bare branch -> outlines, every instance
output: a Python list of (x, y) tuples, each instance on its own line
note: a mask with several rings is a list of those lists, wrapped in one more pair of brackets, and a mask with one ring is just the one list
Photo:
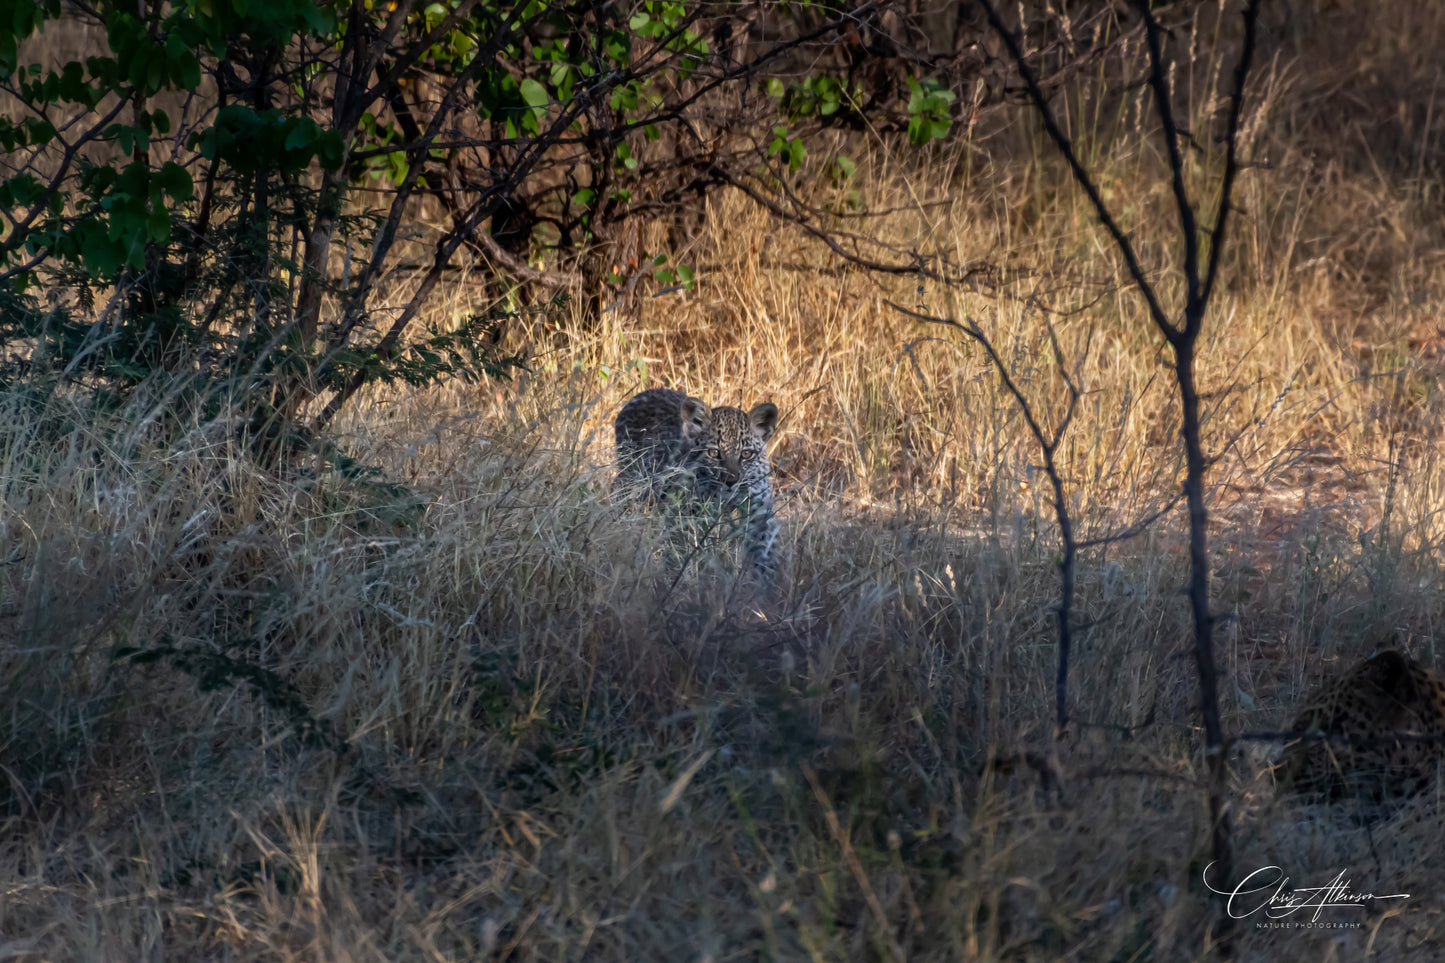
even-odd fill
[(942, 270), (927, 266), (923, 254), (915, 254), (915, 260), (906, 263), (877, 261), (846, 250), (838, 241), (835, 234), (787, 210), (775, 201), (748, 185), (730, 171), (714, 162), (706, 168), (715, 178), (732, 186), (778, 217), (795, 225), (819, 240), (840, 257), (859, 267), (885, 274), (914, 274), (948, 284), (966, 283), (978, 275), (989, 273), (996, 269), (991, 265), (981, 262), (950, 271), (946, 265)]
[[(492, 214), (492, 206), (478, 203), (467, 218), (456, 224), (437, 245), (432, 266), (403, 310), (373, 349), (381, 358), (390, 358), (404, 331), (429, 296), (450, 262), (452, 256), (464, 240), (472, 235), (483, 220)], [(512, 166), (512, 180), (524, 176), (549, 147), (556, 135), (569, 127), (578, 116), (587, 109), (591, 100), (604, 94), (616, 82), (613, 75), (598, 77), (593, 86), (579, 92), (553, 120), (547, 132), (539, 135), (534, 142)], [(331, 398), (310, 427), (312, 434), (319, 433), (350, 398), (365, 383), (366, 371), (360, 368), (349, 381)], [(343, 334), (333, 339), (333, 346), (316, 369), (318, 375), (329, 369), (345, 343)]]
[(578, 288), (584, 283), (581, 274), (574, 271), (547, 271), (534, 268), (501, 247), (488, 231), (475, 231), (471, 237), (484, 249), (490, 258), (518, 278), (554, 288)]
[[(365, 99), (368, 103), (376, 100), (408, 70), (441, 40), (449, 36), (460, 22), (476, 7), (479, 0), (466, 0), (449, 13), (405, 52), (394, 61), (387, 70), (379, 75), (377, 81), (367, 89)], [(512, 18), (500, 23), (492, 39), (493, 44), (513, 30), (525, 6), (519, 5), (512, 11)], [(392, 39), (388, 38), (378, 47), (383, 51), (391, 46)]]
[[(40, 202), (33, 206), (24, 218), (15, 222), (7, 237), (0, 244), (0, 261), (29, 240), (29, 230), (40, 215), (50, 209), (50, 203), (69, 174), (80, 148), (103, 134), (109, 124), (127, 106), (127, 102), (121, 101), (72, 142), (67, 142), (54, 174), (42, 193)], [(35, 265), (29, 261), (25, 266), (0, 272), (0, 283), (29, 270)]]
[(1260, 0), (1247, 0), (1244, 18), (1243, 46), (1234, 73), (1226, 135), (1226, 161), (1221, 183), (1219, 204), (1211, 237), (1211, 244), (1206, 274), (1200, 292), (1200, 299), (1207, 303), (1211, 296), (1224, 248), (1225, 232), (1234, 182), (1239, 168), (1237, 143), (1245, 86), (1253, 56)]
[(1045, 130), (1069, 165), (1074, 178), (1089, 199), (1099, 220), (1114, 241), (1125, 261), (1128, 272), (1139, 288), (1155, 323), (1172, 345), (1181, 332), (1169, 319), (1145, 275), (1131, 242), (1112, 216), (1091, 177), (1080, 161), (1067, 136), (1059, 126), (1046, 97), (1013, 32), (1009, 31), (990, 0), (978, 0), (992, 28), (1008, 48)]
[(1171, 175), (1171, 180), (1184, 247), (1184, 271), (1187, 288), (1187, 302), (1192, 305), (1198, 301), (1199, 291), (1198, 256), (1198, 230), (1194, 210), (1189, 198), (1184, 180), (1184, 163), (1179, 147), (1179, 131), (1173, 116), (1171, 94), (1160, 41), (1160, 27), (1150, 11), (1149, 0), (1136, 0), (1145, 29), (1146, 45), (1149, 53), (1150, 69), (1148, 82), (1155, 95), (1156, 109), (1161, 124), (1161, 136), (1165, 144)]

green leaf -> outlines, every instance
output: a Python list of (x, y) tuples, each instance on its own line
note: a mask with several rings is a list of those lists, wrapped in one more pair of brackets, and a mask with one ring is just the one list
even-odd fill
[(630, 39), (626, 35), (616, 31), (612, 31), (604, 38), (603, 45), (604, 52), (608, 58), (618, 65), (626, 65), (630, 58)]
[(779, 124), (775, 129), (775, 136), (769, 147), (769, 156), (778, 156), (787, 163), (790, 170), (797, 170), (806, 159), (807, 151), (800, 138), (787, 138), (787, 128)]
[(31, 206), (43, 197), (45, 190), (40, 181), (31, 174), (26, 173), (17, 176), (3, 183), (0, 187), (6, 206), (13, 204), (18, 204), (22, 206)]
[(150, 240), (157, 243), (163, 243), (170, 239), (172, 224), (170, 213), (163, 207), (155, 207), (147, 219), (147, 233)]
[(40, 145), (48, 143), (54, 136), (56, 132), (52, 124), (42, 119), (33, 117), (27, 117), (24, 122), (29, 143), (33, 145)]
[(920, 147), (927, 143), (930, 138), (931, 128), (927, 127), (924, 119), (918, 116), (914, 116), (908, 121), (907, 130), (910, 143), (916, 147)]
[(123, 252), (120, 246), (111, 241), (103, 231), (84, 231), (79, 239), (81, 260), (88, 273), (93, 277), (100, 279), (109, 279), (118, 274), (123, 262)]
[(634, 82), (618, 86), (609, 97), (609, 103), (613, 110), (631, 111), (637, 110), (639, 103), (638, 85)]
[(195, 91), (201, 84), (201, 65), (198, 58), (190, 57), (181, 64), (179, 82), (180, 88), (187, 91)]
[(534, 79), (528, 78), (521, 81), (519, 88), (519, 92), (522, 99), (527, 105), (536, 108), (545, 107), (550, 101), (546, 90), (541, 83)]
[(316, 133), (315, 129), (303, 123), (298, 123), (286, 136), (282, 145), (285, 150), (290, 151), (299, 150), (307, 148), (312, 144)]
[(915, 146), (922, 146), (932, 139), (943, 139), (952, 126), (951, 105), (956, 98), (953, 93), (936, 80), (928, 79), (921, 81), (909, 77), (907, 81), (910, 91), (908, 110), (910, 116), (908, 131), (910, 142)]
[(182, 166), (173, 162), (167, 162), (161, 168), (157, 176), (157, 182), (160, 188), (176, 202), (182, 203), (191, 199), (194, 194), (194, 186), (190, 173)]

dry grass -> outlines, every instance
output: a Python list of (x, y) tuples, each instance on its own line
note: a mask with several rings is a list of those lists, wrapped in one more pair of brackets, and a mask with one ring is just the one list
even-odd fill
[[(1051, 317), (1087, 398), (1062, 453), (1082, 538), (1101, 537), (1168, 503), (1183, 472), (1162, 348), (1102, 233), (1027, 118), (914, 161), (875, 145), (859, 165), (867, 207), (901, 209), (866, 228), (904, 246), (1032, 269), (1003, 288), (964, 293), (851, 271), (733, 196), (716, 197), (694, 251), (700, 285), (585, 324), (567, 315), (513, 328), (532, 369), (513, 384), (364, 399), (341, 428), (347, 449), (420, 495), (421, 514), (385, 487), (332, 475), (270, 478), (238, 458), (216, 425), (195, 424), (183, 444), (156, 447), (144, 404), (116, 416), (8, 397), (0, 424), (3, 832), (0, 836), (0, 957), (24, 959), (1171, 960), (1215, 957), (1202, 874), (1208, 849), (1178, 510), (1137, 538), (1083, 553), (1078, 604), (1083, 632), (1070, 691), (1078, 731), (1051, 745), (1057, 534), (1021, 419), (976, 349), (888, 309), (885, 298), (982, 322), (1046, 415), (1063, 399), (1044, 324)], [(1413, 156), (1390, 155), (1391, 111), (1350, 115), (1344, 135), (1322, 120), (1397, 34), (1369, 18), (1380, 35), (1358, 39), (1359, 77), (1282, 50), (1261, 70), (1249, 152), (1270, 161), (1242, 177), (1238, 231), (1201, 360), (1209, 398), (1215, 607), (1226, 616), (1220, 654), (1227, 731), (1281, 729), (1296, 695), (1328, 668), (1392, 644), (1441, 666), (1441, 368), (1435, 321), (1445, 303), (1436, 112), (1416, 110), (1441, 89), (1392, 77)], [(665, 383), (723, 404), (775, 400), (786, 417), (775, 449), (787, 571), (776, 598), (752, 598), (724, 557), (662, 520), (609, 504), (611, 417), (633, 391)], [(1279, 865), (1301, 886), (1346, 873), (1355, 891), (1412, 894), (1385, 914), (1337, 909), (1320, 917), (1358, 929), (1240, 930), (1241, 959), (1427, 959), (1445, 942), (1438, 812), (1424, 804), (1383, 824), (1273, 798), (1266, 744), (1234, 755), (1240, 867)], [(1134, 93), (1096, 92), (1070, 119), (1167, 298), (1179, 301), (1167, 264), (1178, 248), (1160, 154)], [(481, 286), (458, 285), (440, 318), (480, 307)], [(1025, 752), (1059, 771), (1062, 794), (1044, 793)], [(150, 662), (115, 657), (126, 646), (182, 652)], [(839, 191), (822, 174), (801, 188), (830, 203)], [(1443, 28), (1422, 11), (1413, 33), (1423, 45)], [(1206, 152), (1191, 177), (1204, 189), (1219, 160)], [(1327, 45), (1346, 27), (1323, 19), (1309, 29)]]

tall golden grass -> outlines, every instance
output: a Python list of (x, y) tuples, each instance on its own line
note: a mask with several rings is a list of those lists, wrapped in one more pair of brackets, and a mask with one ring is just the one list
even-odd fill
[[(195, 421), (181, 445), (158, 443), (153, 419), (178, 416), (164, 396), (112, 413), (9, 393), (0, 427), (3, 826), (0, 848), (0, 955), (18, 959), (1154, 960), (1214, 958), (1207, 833), (1179, 507), (1138, 535), (1082, 554), (1070, 737), (1051, 740), (1058, 541), (1035, 449), (985, 357), (950, 330), (902, 318), (885, 300), (981, 323), (1047, 420), (1064, 400), (1047, 325), (1086, 395), (1060, 454), (1081, 539), (1102, 538), (1171, 503), (1182, 476), (1176, 407), (1161, 344), (1104, 234), (1025, 113), (915, 156), (881, 143), (854, 148), (860, 178), (839, 188), (819, 158), (798, 189), (829, 205), (851, 189), (879, 216), (862, 229), (904, 248), (1005, 265), (1004, 282), (968, 292), (853, 269), (735, 195), (715, 195), (691, 253), (698, 286), (584, 318), (564, 312), (513, 326), (509, 338), (532, 359), (516, 382), (364, 396), (338, 428), (344, 448), (414, 494), (333, 473), (269, 476), (232, 450), (224, 426)], [(1236, 226), (1202, 354), (1224, 719), (1229, 732), (1284, 729), (1298, 693), (1329, 669), (1393, 644), (1435, 665), (1442, 608), (1439, 314), (1444, 300), (1435, 68), (1417, 52), (1445, 39), (1445, 14), (1414, 4), (1403, 54), (1393, 20), (1306, 10), (1253, 85)], [(1239, 866), (1281, 865), (1296, 885), (1322, 885), (1343, 868), (1356, 891), (1411, 894), (1382, 913), (1331, 911), (1351, 929), (1239, 930), (1240, 959), (1428, 959), (1439, 953), (1444, 880), (1434, 799), (1381, 823), (1273, 796), (1269, 743), (1243, 744), (1233, 758)], [(609, 502), (611, 418), (632, 392), (662, 384), (720, 403), (777, 402), (785, 415), (773, 453), (786, 564), (775, 597), (757, 597), (693, 530)], [(1157, 135), (1143, 93), (1101, 85), (1079, 95), (1070, 130), (1171, 304), (1179, 243)], [(486, 285), (460, 282), (435, 310), (438, 323), (484, 307)], [(1220, 158), (1207, 142), (1192, 154), (1191, 188), (1208, 202)], [(183, 655), (139, 662), (116, 651), (167, 646)], [(1201, 132), (1218, 105), (1201, 94), (1189, 117)], [(1350, 92), (1365, 86), (1380, 109), (1352, 113)]]

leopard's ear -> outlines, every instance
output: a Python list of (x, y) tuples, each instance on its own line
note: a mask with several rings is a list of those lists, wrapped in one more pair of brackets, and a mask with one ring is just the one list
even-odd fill
[(1371, 683), (1377, 685), (1380, 690), (1388, 695), (1407, 701), (1417, 698), (1416, 693), (1417, 686), (1411, 672), (1411, 660), (1396, 650), (1386, 650), (1371, 657), (1363, 664)]
[(692, 397), (686, 397), (680, 405), (680, 427), (683, 437), (690, 441), (695, 440), (705, 434), (711, 421), (711, 409), (699, 399)]
[(769, 440), (776, 429), (778, 418), (778, 407), (771, 403), (760, 403), (749, 411), (749, 420), (754, 430), (763, 441)]

